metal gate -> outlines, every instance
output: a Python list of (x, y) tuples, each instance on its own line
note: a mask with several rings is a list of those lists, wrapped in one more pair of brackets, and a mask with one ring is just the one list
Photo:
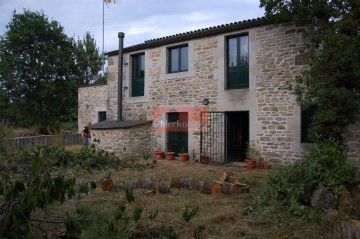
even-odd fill
[(200, 156), (208, 156), (210, 162), (222, 164), (226, 162), (225, 137), (226, 122), (225, 117), (225, 112), (201, 112), (201, 117), (200, 121), (201, 125), (200, 140)]

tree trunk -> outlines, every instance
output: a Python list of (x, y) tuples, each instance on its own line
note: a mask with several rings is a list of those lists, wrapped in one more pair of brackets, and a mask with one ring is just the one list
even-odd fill
[(203, 182), (203, 184), (200, 190), (201, 193), (210, 194), (212, 193), (212, 183), (208, 182)]
[(158, 192), (160, 193), (169, 194), (171, 190), (171, 186), (170, 183), (165, 182), (161, 182), (160, 181), (159, 186)]
[(105, 190), (111, 190), (113, 187), (113, 180), (110, 178), (105, 178), (104, 180), (103, 178), (101, 185), (102, 185), (102, 189)]
[(227, 182), (224, 182), (220, 187), (221, 193), (223, 193), (225, 195), (236, 195), (238, 191), (238, 188), (236, 184)]

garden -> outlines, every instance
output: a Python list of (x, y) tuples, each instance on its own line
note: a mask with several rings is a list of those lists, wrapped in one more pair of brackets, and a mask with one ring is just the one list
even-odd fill
[[(191, 160), (184, 162), (177, 160), (172, 161), (156, 159), (152, 154), (120, 158), (110, 153), (92, 148), (86, 151), (79, 146), (72, 147), (55, 146), (51, 147), (37, 147), (30, 151), (21, 151), (1, 154), (0, 172), (2, 177), (0, 183), (0, 229), (2, 238), (250, 238), (343, 238), (344, 234), (341, 218), (345, 215), (359, 221), (360, 203), (359, 189), (349, 182), (347, 187), (339, 187), (342, 193), (330, 195), (338, 195), (331, 210), (336, 213), (330, 214), (328, 208), (315, 209), (308, 200), (308, 187), (298, 187), (298, 192), (284, 192), (283, 187), (292, 191), (291, 182), (284, 186), (287, 173), (278, 174), (285, 169), (275, 169), (265, 170), (261, 169), (249, 170), (232, 165), (201, 164)], [(199, 186), (221, 179), (226, 172), (236, 181), (249, 186), (249, 190), (228, 194), (199, 190)], [(303, 173), (304, 168), (300, 167), (292, 172)], [(160, 190), (161, 185), (167, 185), (166, 190)], [(299, 175), (293, 174), (293, 178), (298, 179)]]

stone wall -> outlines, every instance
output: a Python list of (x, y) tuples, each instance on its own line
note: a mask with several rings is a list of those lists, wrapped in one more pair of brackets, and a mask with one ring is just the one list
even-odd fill
[(129, 128), (111, 129), (93, 129), (92, 132), (93, 138), (100, 139), (100, 143), (98, 146), (99, 149), (105, 150), (109, 152), (113, 152), (117, 155), (136, 155), (141, 156), (151, 152), (150, 145), (151, 123), (148, 123), (144, 125), (134, 126)]
[(84, 126), (98, 122), (98, 111), (107, 111), (107, 104), (108, 90), (107, 92), (108, 86), (106, 85), (95, 85), (91, 86), (86, 86), (78, 88), (78, 127), (80, 132)]
[(290, 91), (286, 88), (286, 84), (293, 81), (307, 66), (303, 64), (298, 64), (295, 59), (300, 55), (300, 49), (304, 47), (304, 43), (302, 35), (304, 29), (296, 28), (293, 24), (290, 23), (277, 26), (269, 26), (256, 30), (256, 39), (261, 50), (256, 55), (256, 61), (261, 67), (256, 83), (256, 89), (257, 109), (256, 118), (259, 124), (260, 128), (256, 136), (256, 142), (262, 149), (265, 160), (269, 161), (274, 164), (290, 164), (302, 157), (304, 151), (300, 149), (301, 145), (300, 138), (300, 115), (296, 112), (297, 106), (294, 97)]

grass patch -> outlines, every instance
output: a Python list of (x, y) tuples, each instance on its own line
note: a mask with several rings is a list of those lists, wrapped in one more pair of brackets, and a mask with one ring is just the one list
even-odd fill
[[(121, 158), (118, 167), (112, 167), (112, 163), (102, 159), (102, 154), (95, 154), (95, 162), (91, 160), (92, 154), (85, 155), (80, 148), (64, 152), (59, 149), (49, 152), (45, 151), (46, 157), (42, 159), (46, 169), (53, 175), (61, 175), (67, 178), (75, 177), (77, 192), (84, 183), (95, 182), (97, 187), (89, 192), (79, 194), (75, 197), (49, 206), (44, 210), (36, 210), (32, 215), (32, 219), (59, 221), (65, 221), (69, 218), (90, 219), (84, 223), (83, 234), (74, 238), (106, 238), (121, 238), (119, 232), (130, 231), (124, 238), (145, 238), (150, 235), (156, 238), (199, 238), (308, 238), (339, 238), (339, 234), (333, 229), (334, 221), (327, 220), (321, 212), (314, 211), (306, 217), (294, 216), (281, 202), (270, 199), (264, 203), (257, 203), (258, 197), (267, 185), (267, 176), (277, 170), (240, 170), (234, 167), (218, 165), (204, 165), (190, 161), (185, 162), (160, 160), (146, 157), (133, 157)], [(134, 189), (134, 201), (128, 202), (124, 185), (130, 181), (135, 181), (140, 178), (149, 177), (153, 178), (156, 183), (163, 182), (170, 182), (172, 178), (177, 177), (186, 180), (199, 180), (211, 182), (220, 178), (224, 171), (231, 171), (239, 181), (250, 185), (250, 193), (227, 196), (219, 194), (213, 195), (206, 194), (193, 190), (171, 188), (170, 194), (148, 194), (147, 189)], [(18, 177), (29, 168), (29, 161), (23, 160), (26, 156), (20, 155), (5, 162), (5, 171), (10, 172), (12, 177)], [(49, 224), (38, 222), (37, 226), (45, 229), (48, 235), (64, 235), (65, 224)], [(110, 173), (114, 184), (113, 190), (108, 191), (101, 190), (100, 181)], [(79, 153), (83, 153), (80, 158), (70, 158)], [(75, 225), (78, 221), (73, 221), (74, 225), (66, 224), (68, 229)], [(41, 233), (36, 227), (32, 227), (33, 232)], [(68, 162), (59, 166), (58, 161), (64, 157), (60, 162)], [(73, 164), (77, 159), (83, 162)], [(27, 151), (22, 154), (32, 154)], [(126, 219), (129, 223), (124, 226)], [(191, 212), (197, 208), (196, 213)], [(65, 165), (74, 165), (69, 167)]]

